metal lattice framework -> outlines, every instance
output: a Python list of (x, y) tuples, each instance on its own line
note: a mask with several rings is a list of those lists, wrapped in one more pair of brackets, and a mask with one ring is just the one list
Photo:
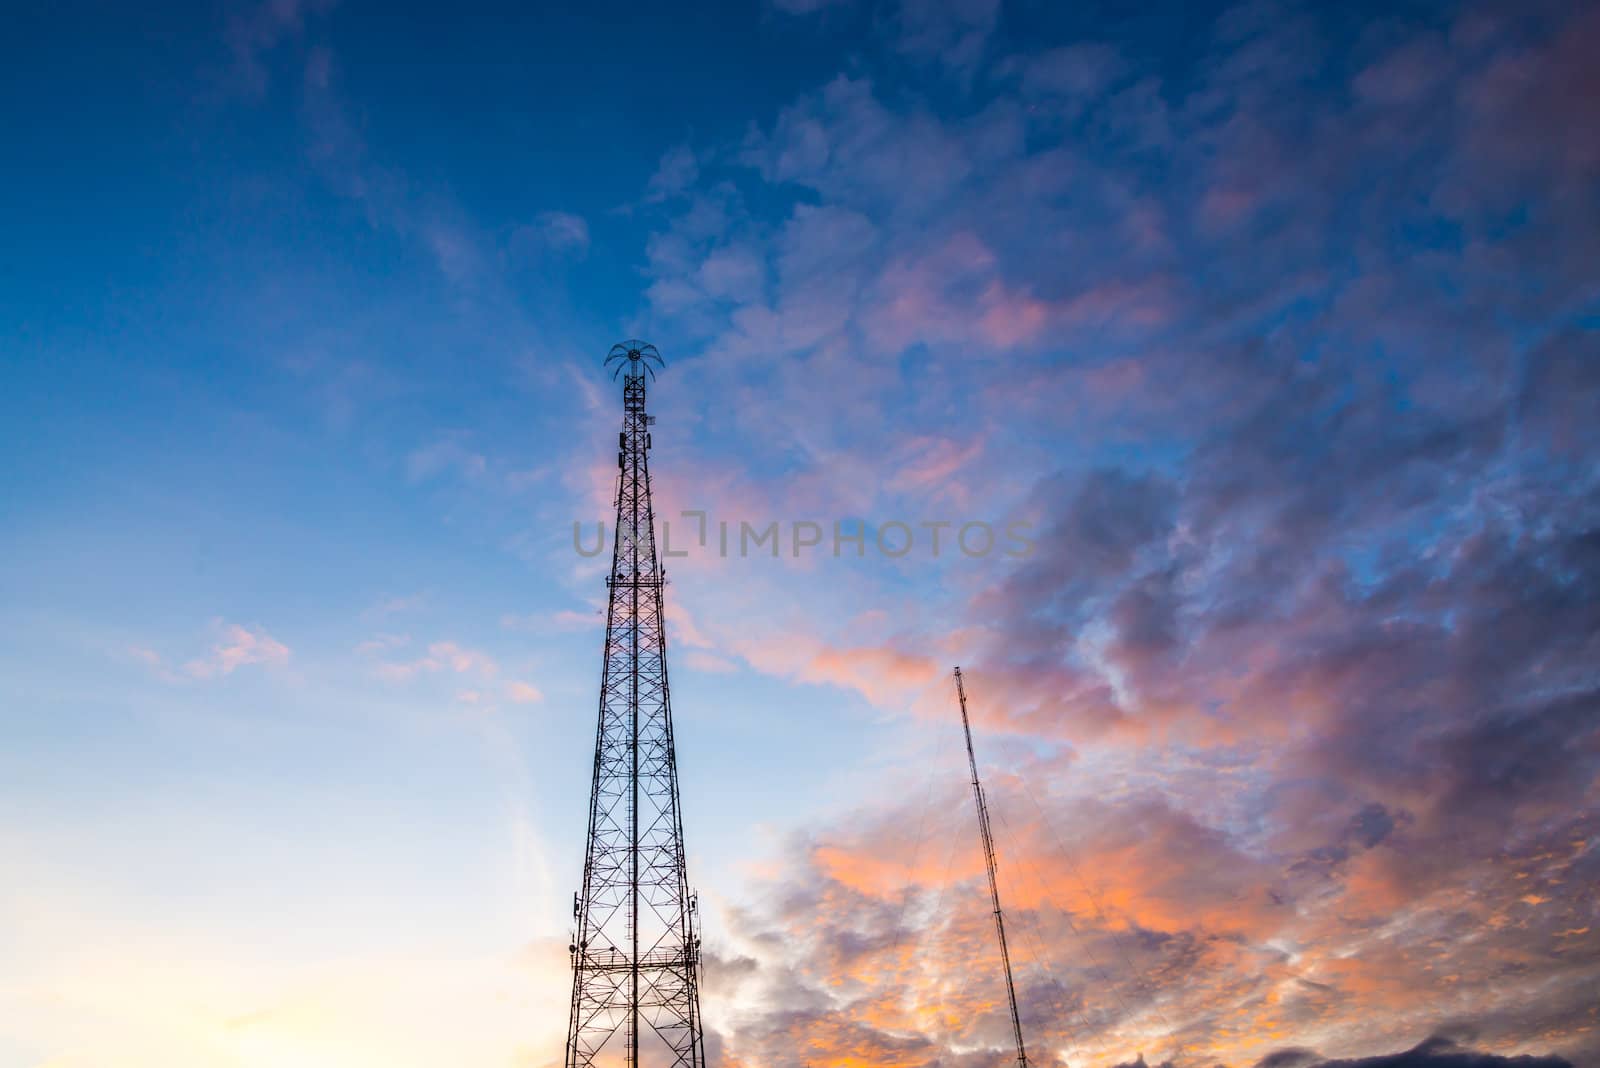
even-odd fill
[(1024, 1042), (997, 881), (997, 863), (986, 797), (980, 781), (973, 744), (963, 676), (960, 667), (955, 667), (954, 674), (971, 776), (971, 784), (975, 801), (996, 930), (1004, 975), (1015, 1044), (1017, 1068), (1030, 1068)]
[(631, 340), (613, 347), (605, 362), (623, 382), (624, 418), (619, 447), (614, 553), (607, 581), (609, 597), (583, 888), (575, 899), (572, 999), (566, 1057), (567, 1068), (610, 1065), (705, 1068), (698, 995), (699, 946), (697, 902), (687, 883), (665, 648), (663, 577), (655, 547), (648, 461), (653, 420), (645, 411), (646, 383), (664, 363), (652, 345)]

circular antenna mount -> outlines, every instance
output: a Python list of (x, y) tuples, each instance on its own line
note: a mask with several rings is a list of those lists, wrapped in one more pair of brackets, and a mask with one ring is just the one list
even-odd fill
[(632, 339), (613, 345), (603, 364), (613, 368), (613, 380), (626, 369), (628, 378), (636, 378), (648, 375), (654, 379), (657, 368), (664, 368), (664, 361), (653, 344), (636, 339)]

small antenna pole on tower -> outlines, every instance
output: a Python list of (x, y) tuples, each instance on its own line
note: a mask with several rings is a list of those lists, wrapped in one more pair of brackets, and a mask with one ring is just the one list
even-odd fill
[(1016, 1068), (1030, 1068), (1024, 1043), (998, 888), (996, 856), (986, 800), (977, 769), (961, 668), (955, 667), (954, 675), (972, 778), (971, 783), (975, 800), (996, 929), (1003, 968), (1016, 1047)]

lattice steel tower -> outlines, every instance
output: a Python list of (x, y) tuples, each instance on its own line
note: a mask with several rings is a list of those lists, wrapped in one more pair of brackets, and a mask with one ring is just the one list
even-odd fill
[(620, 437), (613, 561), (607, 579), (609, 596), (583, 887), (575, 899), (572, 1000), (566, 1056), (567, 1068), (609, 1065), (705, 1068), (698, 994), (699, 947), (697, 901), (687, 883), (665, 648), (663, 577), (655, 547), (648, 461), (654, 418), (646, 414), (646, 382), (663, 363), (654, 346), (632, 339), (613, 347), (605, 362), (623, 382), (624, 416)]

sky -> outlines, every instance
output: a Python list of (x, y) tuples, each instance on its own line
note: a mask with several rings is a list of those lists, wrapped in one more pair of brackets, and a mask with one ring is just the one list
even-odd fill
[(963, 666), (993, 819), (1024, 1028), (1034, 1064), (1086, 1068), (1559, 1068), (1600, 1062), (1600, 137), (1600, 11), (1583, 3), (1049, 3), (1039, 0), (765, 0), (717, 5), (375, 5), (333, 0), (107, 5), (69, 1), (10, 12), (0, 48), (0, 369), (0, 1068), (547, 1068), (562, 1063), (572, 894), (581, 874), (604, 610), (603, 563), (581, 551), (610, 506), (621, 392), (600, 365), (614, 341), (648, 338), (667, 360), (651, 395), (656, 506), (668, 540), (669, 653), (690, 876), (703, 901), (707, 1045), (718, 1068), (984, 1068), (1013, 1062), (950, 670)]

